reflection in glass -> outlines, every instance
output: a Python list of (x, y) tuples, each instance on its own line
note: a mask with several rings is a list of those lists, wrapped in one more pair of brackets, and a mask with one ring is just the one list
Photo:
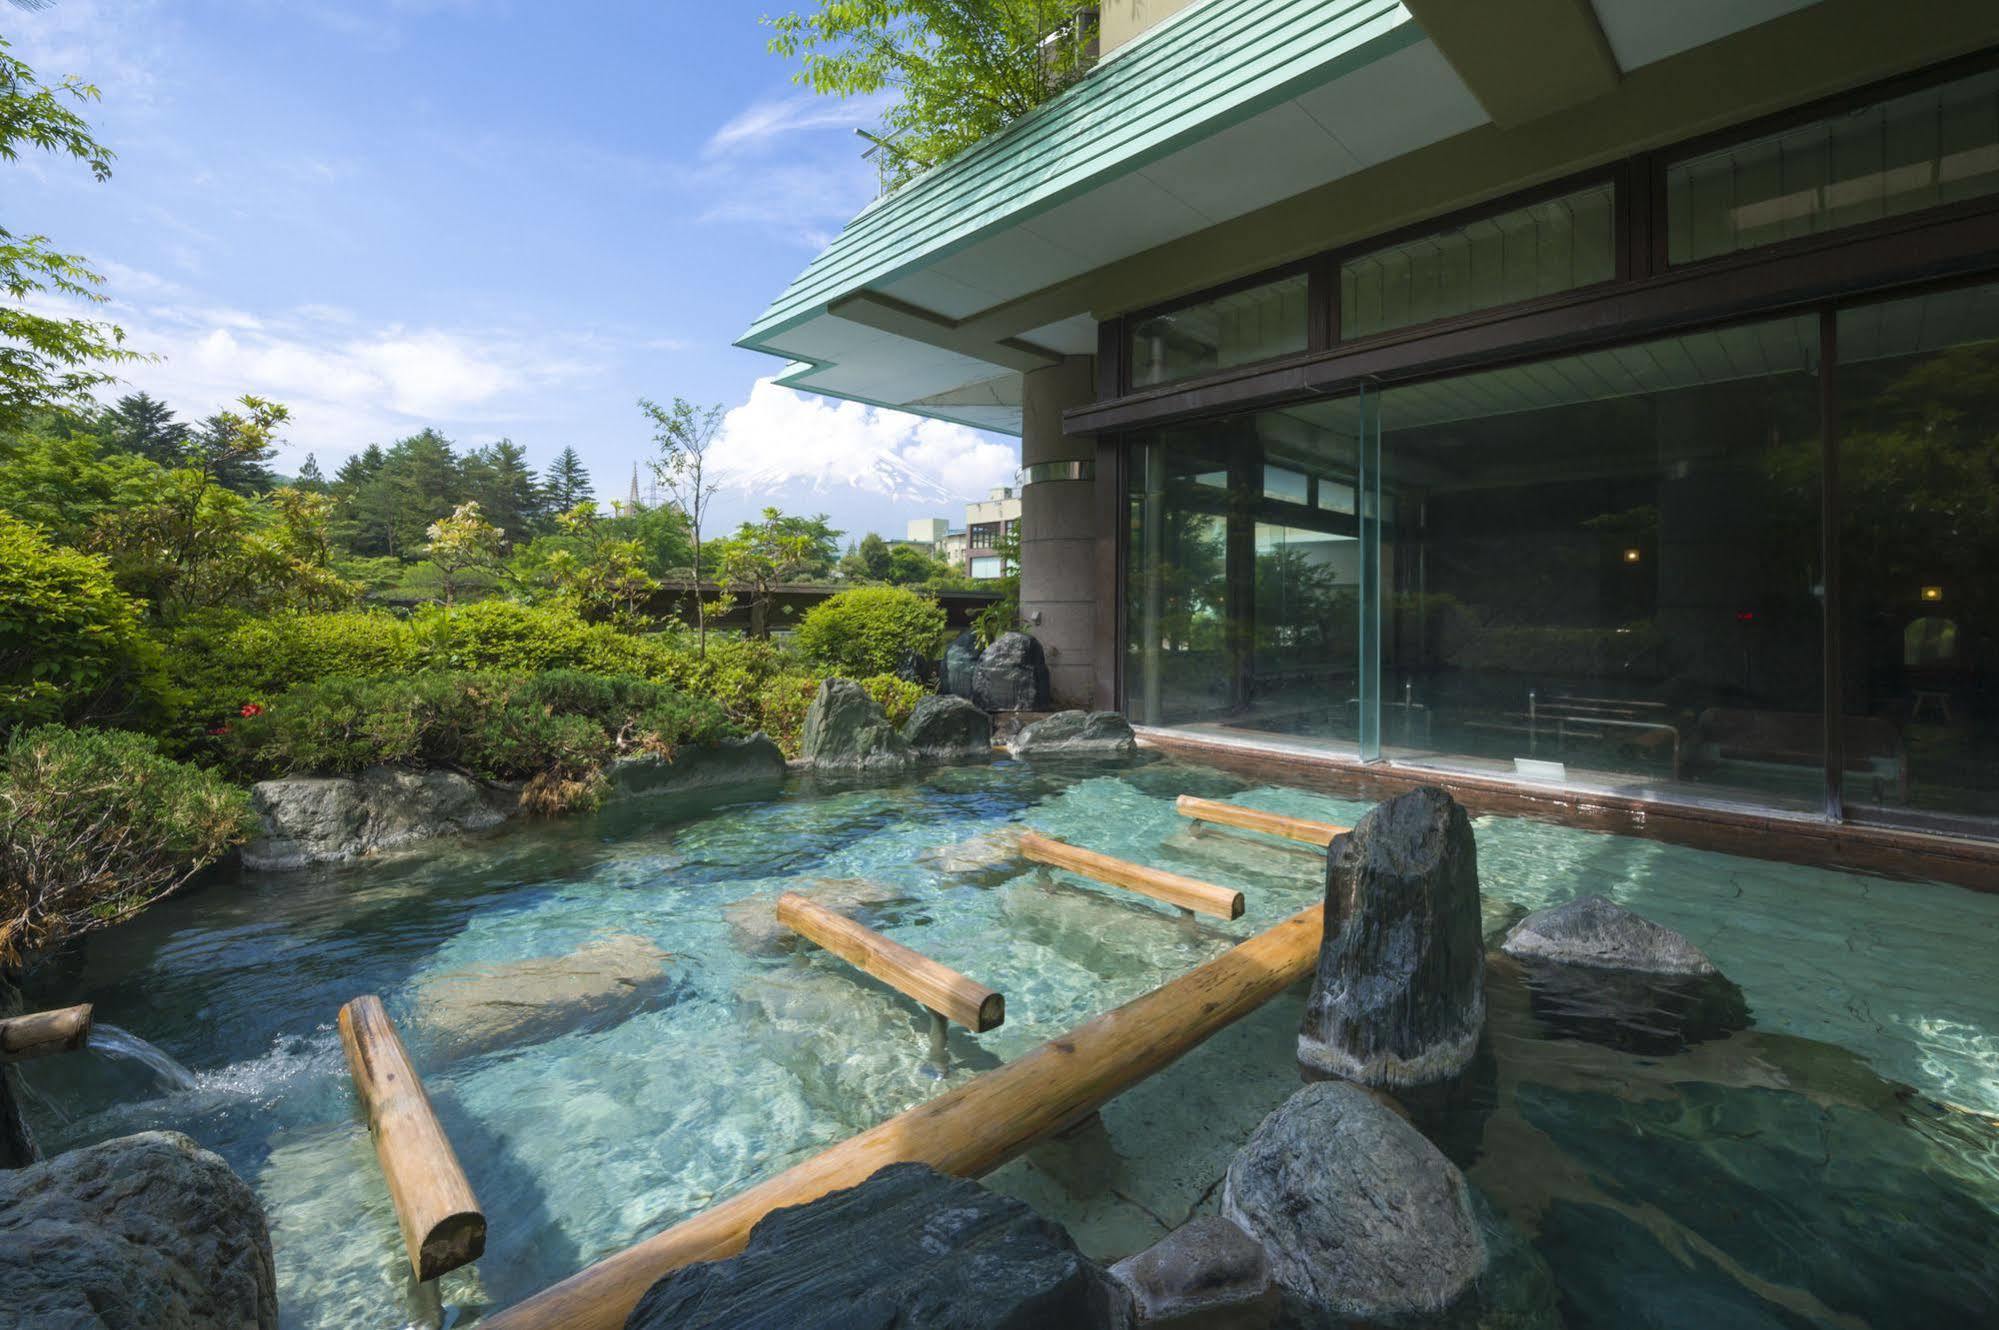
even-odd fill
[(1139, 320), (1131, 331), (1131, 371), (1133, 388), (1156, 385), (1306, 350), (1308, 345), (1308, 277), (1302, 272)]
[(1381, 396), (1384, 505), (1384, 748), (1537, 779), (1612, 788), (1688, 783), (1762, 801), (1819, 808), (1823, 790), (1817, 373), (1818, 321), (1810, 315), (1386, 390)]
[(1197, 724), (1317, 738), (1352, 739), (1357, 713), (1355, 642), (1360, 571), (1356, 521), (1350, 510), (1354, 481), (1353, 402), (1341, 401), (1165, 429), (1131, 442), (1127, 626), (1127, 695), (1133, 720), (1151, 724)]
[(1965, 816), (1999, 816), (1999, 285), (1948, 291), (1846, 310), (1838, 320), (1842, 590), (1842, 677), (1847, 749), (1846, 804), (1857, 813), (1948, 827)]
[(1672, 164), (1666, 176), (1668, 256), (1673, 263), (1694, 261), (1999, 192), (1999, 71), (1989, 71)]

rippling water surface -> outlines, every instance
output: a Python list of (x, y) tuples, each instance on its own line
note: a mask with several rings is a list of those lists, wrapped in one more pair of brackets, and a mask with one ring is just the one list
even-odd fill
[[(216, 884), (91, 940), (81, 961), (38, 977), (38, 1003), (83, 1000), (192, 1070), (190, 1087), (130, 1059), (52, 1058), (29, 1067), (37, 1132), (56, 1149), (152, 1127), (178, 1128), (220, 1153), (259, 1190), (272, 1222), (287, 1327), (386, 1327), (435, 1322), (409, 1295), (393, 1212), (351, 1092), (333, 1023), (342, 1001), (378, 992), (403, 1032), (491, 1222), (487, 1257), (442, 1282), (445, 1319), (461, 1325), (1148, 989), (1318, 898), (1321, 869), (1299, 851), (1250, 838), (1190, 835), (1171, 800), (1186, 792), (1350, 823), (1366, 806), (1161, 760), (1127, 767), (958, 767), (890, 787), (793, 784), (777, 797), (736, 803), (635, 802), (583, 819), (520, 827), (432, 854)], [(1753, 1026), (1660, 1056), (1553, 1019), (1510, 960), (1492, 961), (1490, 1038), (1465, 1091), (1422, 1122), (1549, 1261), (1570, 1326), (1977, 1324), (1999, 1300), (1999, 896), (1754, 861), (1512, 819), (1476, 822), (1489, 920), (1596, 891), (1690, 935), (1744, 991)], [(1216, 1185), (1236, 1147), (1297, 1082), (1291, 1052), (1302, 991), (1271, 1005), (988, 1181), (1063, 1221), (1091, 1253), (1113, 1259), (1216, 1204)], [(792, 889), (824, 892), (891, 936), (1006, 993), (1007, 1024), (977, 1039), (953, 1029), (951, 1073), (931, 1075), (919, 1009), (826, 955), (786, 949), (766, 924), (769, 902)], [(1152, 905), (1008, 860), (991, 838), (1021, 826), (1244, 889), (1245, 919), (1190, 928)], [(514, 1021), (456, 1005), (517, 965), (515, 988), (564, 1001)]]

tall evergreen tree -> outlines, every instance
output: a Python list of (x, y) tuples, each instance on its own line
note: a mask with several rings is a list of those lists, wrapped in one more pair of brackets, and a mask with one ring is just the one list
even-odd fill
[(247, 496), (265, 492), (274, 487), (275, 477), (265, 462), (268, 452), (244, 452), (236, 447), (240, 423), (227, 413), (218, 413), (207, 418), (190, 435), (184, 454), (186, 464), (207, 469), (216, 484)]
[(504, 438), (467, 456), (462, 468), (468, 498), (479, 504), (481, 516), (504, 533), (504, 542), (508, 547), (530, 539), (543, 528), (546, 503), (543, 489), (526, 461), (524, 448)]
[(573, 447), (565, 447), (548, 469), (545, 486), (550, 506), (556, 512), (565, 511), (593, 497), (594, 491), (590, 478)]
[(296, 480), (296, 488), (306, 492), (317, 493), (326, 491), (328, 487), (314, 454), (308, 453), (300, 467)]
[(100, 442), (107, 451), (136, 454), (165, 467), (183, 466), (185, 450), (190, 439), (189, 426), (175, 419), (175, 413), (164, 403), (142, 392), (124, 396), (98, 417), (95, 426)]
[(337, 469), (334, 484), (335, 493), (344, 498), (351, 497), (353, 493), (379, 473), (384, 462), (384, 452), (378, 444), (370, 444), (360, 452), (352, 455)]

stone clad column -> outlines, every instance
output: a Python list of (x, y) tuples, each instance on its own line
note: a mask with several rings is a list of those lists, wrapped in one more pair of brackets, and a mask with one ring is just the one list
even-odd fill
[(1020, 535), (1020, 596), (1022, 616), (1046, 652), (1055, 707), (1092, 707), (1096, 682), (1095, 638), (1097, 623), (1096, 585), (1098, 549), (1094, 517), (1096, 448), (1094, 437), (1067, 437), (1062, 432), (1061, 412), (1094, 400), (1094, 357), (1070, 355), (1062, 364), (1023, 375), (1021, 455), (1024, 481)]

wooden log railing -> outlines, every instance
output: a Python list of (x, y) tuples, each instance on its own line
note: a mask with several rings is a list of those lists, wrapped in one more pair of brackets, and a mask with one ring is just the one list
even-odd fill
[(366, 1113), (378, 1156), (394, 1204), (414, 1276), (422, 1284), (481, 1257), (485, 1244), (487, 1222), (402, 1042), (377, 996), (358, 997), (341, 1008), (337, 1024), (355, 1086)]
[(1182, 794), (1175, 802), (1176, 812), (1188, 818), (1260, 832), (1325, 848), (1338, 835), (1350, 829), (1330, 823), (1302, 818)]
[(809, 1202), (832, 1191), (856, 1185), (891, 1162), (920, 1162), (955, 1176), (979, 1177), (1079, 1120), (1124, 1090), (1159, 1071), (1227, 1025), (1245, 1016), (1311, 972), (1322, 936), (1322, 906), (1313, 905), (1171, 981), (1003, 1065), (824, 1151), (482, 1322), (490, 1330), (619, 1330), (643, 1293), (662, 1276), (686, 1264), (727, 1257), (742, 1250), (754, 1225), (773, 1210)]
[(924, 1005), (934, 1016), (946, 1019), (978, 1034), (999, 1027), (1005, 1020), (1005, 1001), (1003, 995), (918, 952), (801, 895), (787, 892), (779, 900), (776, 907), (778, 921), (807, 939)]
[(1142, 894), (1186, 910), (1228, 919), (1240, 918), (1246, 906), (1242, 892), (1148, 866), (1144, 866), (1028, 831), (1022, 834), (1018, 849), (1026, 860), (1058, 868)]
[(0, 1063), (20, 1062), (57, 1053), (79, 1050), (87, 1045), (93, 1026), (92, 1005), (87, 1003), (70, 1007), (25, 1014), (0, 1020)]

